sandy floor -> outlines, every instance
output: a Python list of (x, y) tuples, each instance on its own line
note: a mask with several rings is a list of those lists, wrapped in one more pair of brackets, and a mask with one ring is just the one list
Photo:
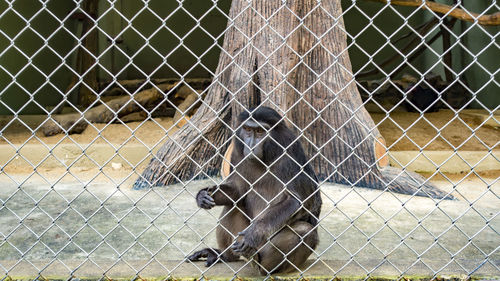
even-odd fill
[[(499, 149), (500, 130), (484, 126), (479, 128), (472, 118), (455, 115), (452, 111), (444, 110), (434, 113), (428, 113), (422, 118), (418, 113), (398, 112), (391, 113), (390, 118), (383, 114), (375, 113), (371, 115), (391, 150), (418, 150), (420, 146), (426, 150), (452, 150), (456, 148), (460, 150), (480, 150)], [(156, 118), (152, 121), (142, 122), (134, 122), (123, 124), (92, 124), (81, 134), (66, 136), (62, 134), (50, 137), (44, 137), (41, 132), (36, 131), (41, 122), (46, 119), (42, 116), (31, 116), (23, 117), (24, 123), (17, 121), (10, 122), (10, 116), (0, 117), (0, 144), (8, 142), (18, 144), (26, 142), (36, 144), (42, 142), (48, 144), (54, 144), (59, 142), (84, 144), (92, 142), (101, 143), (109, 142), (114, 144), (143, 143), (150, 145), (163, 142), (167, 136), (173, 133), (177, 128), (172, 126), (172, 118)]]
[[(149, 144), (154, 144), (164, 139), (167, 135), (176, 131), (177, 127), (172, 127), (172, 118), (156, 118), (152, 121), (138, 122), (133, 122), (122, 124), (106, 124), (98, 123), (89, 125), (85, 131), (81, 134), (75, 134), (68, 136), (60, 134), (54, 136), (46, 137), (39, 131), (34, 132), (38, 127), (40, 122), (34, 117), (26, 120), (24, 124), (18, 121), (14, 121), (5, 127), (0, 143), (6, 143), (7, 140), (12, 143), (22, 143), (27, 142), (31, 144), (38, 144), (41, 142), (48, 144), (54, 144), (60, 142), (85, 144), (93, 142), (100, 143), (109, 142), (115, 144), (122, 144), (143, 142)], [(6, 126), (4, 121), (2, 127)]]
[(479, 127), (473, 118), (461, 115), (455, 115), (451, 110), (441, 110), (438, 112), (432, 113), (428, 113), (423, 117), (416, 113), (402, 112), (397, 112), (391, 113), (390, 118), (386, 118), (386, 114), (372, 114), (372, 117), (391, 150), (419, 150), (420, 147), (426, 150), (454, 150), (452, 149), (476, 151), (479, 150), (500, 149), (499, 145), (500, 137), (500, 130), (485, 126)]

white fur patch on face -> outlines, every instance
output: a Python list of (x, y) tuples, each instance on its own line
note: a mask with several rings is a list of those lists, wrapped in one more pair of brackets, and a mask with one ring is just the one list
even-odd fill
[(271, 129), (271, 126), (268, 124), (264, 122), (260, 122), (256, 121), (249, 119), (251, 120), (247, 120), (244, 124), (244, 127), (257, 128), (261, 128), (267, 131)]

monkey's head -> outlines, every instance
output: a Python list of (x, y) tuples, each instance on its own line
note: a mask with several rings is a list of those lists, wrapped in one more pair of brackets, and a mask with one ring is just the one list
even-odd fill
[[(236, 151), (241, 154), (242, 159), (254, 160), (258, 161), (258, 158), (265, 163), (270, 163), (279, 151), (284, 152), (283, 148), (277, 143), (281, 143), (283, 139), (283, 135), (287, 135), (291, 133), (281, 120), (281, 116), (274, 110), (268, 107), (261, 106), (256, 109), (250, 109), (251, 115), (246, 111), (242, 112), (238, 117), (238, 126), (239, 128), (236, 134), (235, 147)], [(282, 145), (286, 145), (284, 142)]]

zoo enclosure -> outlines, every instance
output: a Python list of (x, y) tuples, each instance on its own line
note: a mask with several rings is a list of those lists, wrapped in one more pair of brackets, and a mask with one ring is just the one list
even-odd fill
[[(35, 274), (41, 274), (55, 263), (65, 263), (63, 258), (69, 252), (83, 254), (82, 262), (67, 266), (68, 272), (73, 273), (89, 261), (97, 266), (96, 272), (106, 274), (115, 264), (99, 265), (92, 256), (100, 252), (113, 252), (106, 258), (119, 262), (128, 261), (122, 257), (135, 247), (144, 247), (141, 242), (133, 242), (123, 249), (106, 241), (118, 227), (118, 223), (106, 231), (95, 230), (94, 236), (101, 237), (100, 243), (88, 249), (70, 241), (93, 227), (89, 220), (105, 211), (116, 218), (112, 209), (96, 207), (97, 212), (86, 215), (76, 201), (59, 195), (57, 187), (65, 176), (72, 176), (79, 185), (74, 188), (104, 204), (113, 196), (95, 197), (89, 187), (100, 176), (108, 177), (108, 171), (102, 169), (111, 165), (115, 158), (123, 158), (131, 168), (130, 174), (112, 179), (110, 184), (119, 192), (128, 178), (139, 175), (138, 163), (146, 163), (153, 147), (159, 147), (168, 136), (162, 137), (152, 145), (133, 135), (148, 122), (167, 135), (170, 130), (149, 115), (135, 127), (128, 130), (130, 136), (116, 145), (101, 134), (116, 121), (127, 127), (124, 120), (110, 119), (103, 127), (88, 125), (98, 133), (86, 144), (67, 134), (53, 142), (41, 136), (39, 130), (65, 105), (67, 109), (77, 112), (85, 122), (88, 109), (77, 96), (86, 90), (97, 99), (90, 104), (100, 104), (98, 96), (111, 89), (109, 81), (139, 79), (135, 88), (119, 87), (125, 95), (135, 95), (148, 87), (158, 87), (166, 97), (177, 94), (182, 86), (199, 93), (198, 98), (202, 97), (212, 82), (189, 80), (194, 77), (213, 77), (218, 54), (221, 50), (230, 2), (222, 2), (197, 9), (195, 2), (173, 2), (162, 7), (159, 2), (120, 2), (98, 1), (97, 13), (90, 13), (84, 2), (40, 2), (28, 7), (25, 1), (3, 2), (0, 26), (3, 42), (0, 66), (3, 84), (0, 101), (6, 114), (14, 115), (3, 125), (2, 138), (5, 146), (11, 150), (2, 166), (2, 177), (11, 184), (3, 198), (5, 218), (8, 222), (18, 220), (17, 227), (6, 229), (2, 246), (5, 254), (2, 258), (32, 264)], [(486, 187), (479, 197), (469, 201), (473, 208), (482, 197), (491, 196), (499, 200), (494, 188), (497, 178), (489, 181), (476, 171), (482, 160), (499, 161), (494, 152), (498, 142), (485, 143), (475, 134), (478, 128), (492, 121), (495, 128), (498, 124), (494, 114), (499, 100), (493, 95), (498, 88), (498, 66), (489, 54), (498, 51), (496, 27), (484, 27), (476, 23), (454, 23), (453, 27), (446, 26), (446, 21), (437, 22), (421, 36), (417, 35), (431, 18), (442, 18), (439, 14), (415, 8), (398, 8), (388, 5), (371, 5), (345, 2), (343, 15), (346, 19), (348, 51), (353, 62), (353, 76), (374, 69), (380, 70), (368, 80), (354, 80), (367, 104), (388, 115), (384, 120), (392, 120), (391, 113), (402, 103), (410, 103), (410, 109), (422, 113), (438, 102), (453, 114), (452, 121), (462, 122), (470, 133), (465, 141), (476, 140), (481, 144), (485, 153), (478, 162), (469, 164), (458, 151), (461, 146), (445, 140), (454, 152), (442, 163), (434, 163), (435, 175), (443, 174), (442, 166), (458, 155), (471, 169), (463, 176), (476, 175)], [(409, 91), (395, 90), (403, 97), (395, 100), (376, 100), (383, 95), (378, 81), (391, 78), (400, 81), (403, 74), (410, 74), (424, 90), (436, 90), (441, 96), (422, 108), (407, 100)], [(471, 234), (452, 227), (470, 239), (484, 234), (495, 242), (488, 251), (472, 242), (464, 246), (476, 247), (484, 258), (470, 268), (461, 265), (462, 273), (472, 274), (485, 263), (498, 273), (498, 207), (487, 216), (479, 213), (486, 226)], [(137, 164), (129, 162), (123, 149), (131, 138), (147, 149)], [(176, 244), (160, 243), (155, 251), (152, 245), (143, 248), (149, 253), (142, 260), (155, 261), (163, 249), (185, 254), (187, 250), (176, 248)], [(53, 195), (70, 203), (57, 215), (37, 206)], [(459, 113), (466, 107), (479, 108), (486, 117), (473, 128)], [(113, 154), (102, 162), (96, 161), (90, 151), (99, 140), (107, 143)], [(66, 140), (80, 148), (80, 155), (69, 161), (62, 159), (56, 148), (66, 146)], [(415, 35), (418, 42), (409, 52), (401, 52), (395, 40), (408, 33)], [(86, 180), (79, 179), (79, 162), (92, 162), (100, 171)], [(13, 141), (7, 130), (18, 123), (32, 133), (24, 139)], [(21, 152), (30, 148), (33, 141), (43, 147), (45, 155), (35, 162)], [(84, 220), (83, 226), (68, 232), (64, 218), (69, 211)], [(450, 34), (449, 51), (443, 52), (444, 40), (427, 43), (442, 28)], [(432, 79), (423, 79), (431, 73), (452, 77), (443, 89), (437, 89)], [(48, 189), (37, 196), (30, 193), (29, 181), (35, 178), (40, 179)], [(35, 214), (42, 214), (53, 220), (49, 227), (28, 223), (27, 219)], [(52, 179), (50, 173), (43, 170), (44, 164), (52, 161), (63, 170), (63, 176)], [(19, 115), (25, 113), (41, 113), (47, 116), (34, 127)], [(464, 98), (455, 107), (444, 96), (454, 86)], [(20, 175), (11, 169), (17, 160), (34, 169), (26, 175)], [(499, 7), (492, 1), (480, 10), (470, 9), (484, 14), (493, 14)], [(17, 214), (18, 196), (27, 199), (28, 211)], [(385, 59), (399, 52), (399, 62), (379, 67)], [(4, 263), (5, 277), (15, 271), (17, 263)], [(54, 245), (44, 240), (52, 232), (63, 239)], [(155, 194), (158, 200), (170, 203), (174, 200), (162, 197), (161, 192), (153, 189), (145, 194)], [(29, 235), (34, 242), (27, 247), (18, 240), (20, 235)], [(80, 57), (99, 58), (86, 69)], [(422, 55), (408, 63), (418, 46), (424, 46)], [(140, 266), (132, 265), (134, 274), (141, 275), (148, 262)], [(146, 237), (149, 232), (135, 233), (125, 228), (137, 240)], [(416, 144), (419, 149), (417, 155), (428, 157), (424, 152), (426, 145)], [(360, 215), (343, 217), (351, 223), (359, 221)], [(454, 189), (465, 180), (453, 181), (444, 175)], [(86, 45), (92, 35), (97, 44), (89, 50)], [(336, 239), (343, 236), (324, 229), (326, 235)], [(450, 263), (462, 252), (458, 249), (448, 257)], [(447, 65), (446, 54), (454, 54), (453, 65)], [(392, 78), (402, 61), (408, 66)], [(444, 266), (432, 267), (432, 274), (439, 274)], [(427, 231), (438, 239), (449, 231), (435, 233)], [(361, 251), (375, 245), (369, 242), (357, 249)], [(384, 258), (395, 251), (378, 250)], [(437, 139), (446, 125), (435, 128)], [(162, 232), (153, 222), (145, 227)], [(378, 268), (376, 264), (363, 273), (371, 274)], [(34, 249), (48, 249), (48, 253), (39, 255)], [(128, 213), (141, 212), (141, 207), (132, 207)], [(388, 25), (383, 22), (396, 19), (400, 24)], [(318, 261), (327, 252), (328, 248), (317, 254)], [(166, 83), (172, 85), (167, 91), (159, 86)], [(402, 138), (407, 137), (407, 128), (401, 128)], [(143, 112), (152, 113), (150, 108), (140, 105)], [(418, 253), (423, 254), (435, 249), (431, 246)], [(179, 266), (162, 266), (169, 272)], [(398, 268), (400, 274), (407, 273), (407, 267)], [(172, 102), (170, 108), (179, 108), (180, 103)], [(188, 121), (181, 118), (175, 121), (180, 125)], [(484, 38), (485, 44), (475, 41), (477, 37)], [(182, 20), (191, 21), (190, 25), (179, 24)], [(356, 249), (346, 249), (352, 257)], [(380, 44), (362, 44), (364, 40)], [(198, 42), (210, 42), (200, 48)], [(368, 206), (365, 212), (378, 210)], [(458, 214), (452, 222), (465, 216)], [(50, 259), (40, 264), (33, 261)], [(182, 217), (171, 208), (173, 215)], [(163, 238), (173, 236), (165, 232)], [(422, 261), (417, 254), (414, 261)], [(423, 114), (418, 120), (427, 120)], [(348, 21), (349, 15), (357, 20)], [(469, 3), (459, 3), (460, 8)], [(342, 243), (332, 243), (343, 248)], [(188, 82), (176, 84), (176, 80)], [(342, 267), (330, 273), (336, 274)]]

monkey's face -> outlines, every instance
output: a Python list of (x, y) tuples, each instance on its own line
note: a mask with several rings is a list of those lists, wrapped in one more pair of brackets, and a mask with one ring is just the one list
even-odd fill
[(263, 160), (264, 152), (264, 143), (268, 134), (270, 127), (267, 123), (257, 122), (249, 120), (245, 122), (240, 130), (239, 137), (243, 144), (243, 156), (248, 159), (252, 159), (256, 160), (258, 158)]

